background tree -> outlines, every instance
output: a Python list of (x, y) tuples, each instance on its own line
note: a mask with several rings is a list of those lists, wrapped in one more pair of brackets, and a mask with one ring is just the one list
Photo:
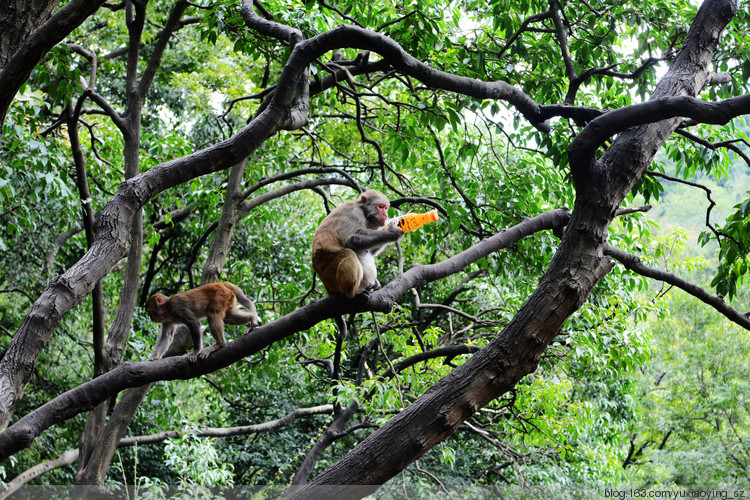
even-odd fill
[[(664, 189), (660, 182), (739, 175), (729, 164), (737, 157), (748, 166), (747, 137), (736, 117), (749, 112), (746, 11), (730, 0), (708, 0), (699, 11), (688, 2), (570, 5), (558, 2), (419, 2), (411, 6), (248, 1), (207, 3), (130, 0), (91, 13), (99, 3), (72, 1), (37, 28), (13, 24), (25, 42), (0, 45), (3, 131), (0, 197), (3, 204), (3, 327), (8, 333), (0, 369), (0, 459), (12, 458), (6, 478), (46, 459), (51, 442), (60, 453), (80, 445), (80, 454), (38, 467), (37, 472), (79, 461), (76, 483), (104, 485), (118, 446), (175, 439), (145, 458), (146, 476), (158, 481), (227, 484), (233, 463), (236, 483), (382, 484), (412, 464), (415, 480), (435, 480), (434, 468), (458, 483), (587, 482), (624, 477), (648, 448), (632, 431), (641, 410), (635, 400), (648, 382), (635, 374), (648, 363), (650, 336), (637, 325), (653, 305), (638, 274), (679, 286), (747, 330), (740, 284), (747, 270), (749, 201), (740, 200), (722, 224), (707, 210), (700, 243), (718, 242), (712, 293), (660, 268), (667, 263), (643, 213)], [(309, 246), (315, 227), (329, 209), (367, 186), (387, 192), (397, 212), (438, 208), (444, 221), (409, 235), (380, 258), (382, 289), (351, 301), (325, 295), (309, 267)], [(176, 291), (220, 279), (232, 279), (258, 301), (265, 325), (195, 364), (180, 356), (146, 362), (157, 332), (138, 307), (153, 290)], [(278, 452), (279, 438), (229, 438), (216, 455), (197, 435), (251, 435), (283, 426), (284, 442), (311, 444)], [(344, 346), (336, 343), (332, 317), (348, 313), (352, 334)], [(168, 354), (181, 354), (192, 346), (180, 337)], [(196, 455), (211, 458), (207, 464), (191, 464)], [(316, 422), (300, 417), (329, 414)], [(150, 385), (179, 378), (185, 383)]]

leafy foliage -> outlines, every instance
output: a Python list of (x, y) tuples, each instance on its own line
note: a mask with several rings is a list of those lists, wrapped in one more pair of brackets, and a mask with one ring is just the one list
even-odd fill
[[(303, 129), (274, 135), (249, 159), (241, 185), (240, 209), (222, 278), (235, 282), (255, 300), (266, 324), (325, 294), (309, 265), (311, 237), (328, 209), (356, 195), (346, 179), (387, 192), (400, 214), (440, 206), (442, 221), (410, 234), (378, 256), (381, 282), (386, 283), (412, 264), (438, 263), (479, 241), (540, 213), (577, 202), (566, 151), (582, 123), (558, 119), (544, 135), (504, 105), (436, 91), (392, 72), (345, 76), (324, 89), (321, 81), (364, 55), (350, 48), (313, 63), (309, 123)], [(628, 481), (649, 484), (710, 484), (744, 479), (737, 457), (747, 458), (746, 346), (726, 338), (724, 322), (679, 299), (663, 300), (662, 291), (619, 266), (601, 281), (587, 303), (566, 323), (534, 373), (523, 380), (513, 392), (479, 412), (450, 439), (408, 468), (400, 480), (464, 485), (511, 484), (605, 485)], [(324, 322), (227, 369), (196, 380), (159, 383), (151, 390), (129, 429), (130, 436), (196, 428), (245, 426), (278, 419), (298, 409), (327, 404), (358, 407), (347, 431), (320, 457), (315, 472), (323, 469), (469, 357), (469, 353), (435, 357), (412, 364), (415, 356), (448, 347), (482, 348), (505, 327), (536, 287), (557, 248), (558, 236), (540, 232), (450, 277), (414, 290), (387, 314), (361, 314), (349, 320), (351, 332), (343, 348), (340, 380), (331, 376), (338, 338), (334, 322)], [(560, 1), (575, 75), (587, 75), (574, 93), (551, 19), (529, 17), (549, 10), (551, 2), (521, 1), (310, 2), (271, 0), (262, 3), (278, 22), (300, 29), (306, 38), (328, 31), (345, 21), (395, 39), (408, 53), (440, 70), (485, 81), (505, 80), (542, 103), (561, 103), (571, 95), (576, 106), (610, 110), (642, 101), (650, 94), (661, 70), (680, 47), (697, 8), (686, 0), (628, 3), (603, 1), (583, 7)], [(3, 351), (45, 282), (77, 261), (88, 248), (79, 225), (82, 202), (100, 211), (124, 179), (123, 133), (81, 89), (93, 66), (70, 45), (77, 44), (97, 53), (96, 93), (117, 110), (127, 111), (127, 59), (119, 49), (128, 43), (124, 12), (116, 8), (100, 10), (41, 63), (9, 111), (0, 146), (0, 326)], [(148, 94), (139, 130), (138, 165), (142, 172), (231, 137), (261, 108), (289, 54), (289, 47), (247, 29), (235, 1), (190, 4), (187, 18), (169, 44)], [(120, 450), (108, 484), (179, 485), (288, 484), (306, 456), (330, 426), (334, 416), (317, 413), (268, 432), (210, 440), (187, 433), (164, 444)], [(227, 199), (228, 173), (218, 172), (164, 192), (145, 206), (141, 302), (151, 291), (177, 292), (198, 284)], [(610, 229), (609, 243), (639, 255), (649, 265), (692, 274), (729, 299), (747, 300), (741, 286), (748, 271), (750, 192), (743, 192), (724, 222), (701, 233), (700, 243), (719, 252), (716, 263), (689, 252), (685, 242), (697, 232), (694, 196), (678, 203), (691, 216), (690, 232), (660, 228), (658, 218), (634, 214), (618, 217)], [(68, 315), (39, 360), (37, 373), (17, 411), (23, 414), (92, 376), (92, 305), (86, 301)], [(705, 182), (717, 190), (742, 177), (734, 154), (675, 135), (651, 169), (681, 180)], [(719, 99), (749, 90), (748, 12), (741, 8), (715, 58), (715, 70), (729, 72), (731, 84), (705, 90), (706, 98)], [(51, 431), (0, 470), (5, 481), (33, 465), (78, 445), (84, 418)], [(60, 126), (67, 109), (86, 97), (79, 125), (91, 198), (80, 200), (68, 130)], [(123, 359), (140, 362), (151, 354), (158, 330), (140, 309), (136, 311)], [(651, 211), (662, 216), (664, 203), (679, 195), (663, 177), (647, 175), (632, 189), (627, 204), (662, 203)], [(171, 1), (149, 1), (138, 68), (142, 71), (173, 5)], [(124, 273), (119, 266), (103, 281), (107, 327), (114, 322)], [(712, 142), (729, 135), (750, 142), (741, 119), (722, 127), (699, 126), (691, 131)], [(339, 181), (274, 197), (278, 189), (314, 178)], [(64, 468), (38, 482), (74, 483), (74, 471)], [(724, 351), (727, 343), (738, 347), (730, 360)], [(230, 342), (244, 331), (229, 330)], [(696, 453), (699, 436), (709, 436)]]

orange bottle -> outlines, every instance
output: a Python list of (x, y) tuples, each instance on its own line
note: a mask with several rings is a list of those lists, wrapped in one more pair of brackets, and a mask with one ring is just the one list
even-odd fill
[(385, 226), (395, 226), (401, 229), (404, 233), (415, 230), (427, 223), (437, 221), (438, 219), (438, 215), (437, 210), (432, 210), (425, 213), (410, 213), (386, 220)]

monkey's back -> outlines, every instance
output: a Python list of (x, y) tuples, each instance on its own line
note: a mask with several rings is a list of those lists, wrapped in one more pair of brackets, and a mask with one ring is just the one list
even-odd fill
[(170, 307), (179, 311), (183, 310), (187, 307), (191, 308), (197, 317), (203, 318), (207, 317), (210, 313), (218, 311), (225, 311), (231, 308), (236, 302), (235, 295), (231, 288), (225, 283), (213, 283), (205, 285), (174, 295), (169, 301)]
[(366, 226), (366, 221), (362, 212), (357, 206), (357, 201), (346, 201), (340, 205), (327, 215), (317, 228), (313, 238), (312, 248), (314, 261), (316, 252), (320, 251), (331, 252), (335, 253), (345, 248), (345, 241), (360, 228)]

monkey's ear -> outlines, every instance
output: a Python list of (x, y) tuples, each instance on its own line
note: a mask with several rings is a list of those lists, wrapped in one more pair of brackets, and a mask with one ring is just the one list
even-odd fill
[(358, 201), (358, 202), (362, 204), (366, 204), (368, 200), (366, 193), (362, 193)]
[(165, 302), (165, 297), (162, 295), (158, 295), (155, 297), (155, 301), (158, 306), (162, 306)]

